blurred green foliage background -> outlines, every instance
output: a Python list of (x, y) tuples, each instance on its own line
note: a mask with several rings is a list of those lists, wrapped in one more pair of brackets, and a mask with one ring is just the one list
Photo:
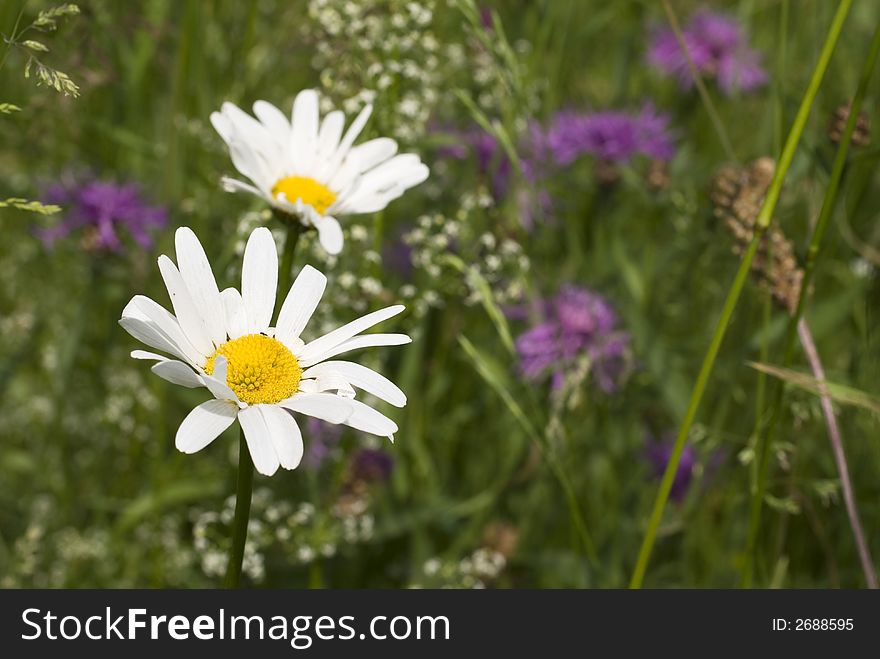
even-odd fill
[[(0, 99), (23, 109), (0, 117), (0, 197), (40, 198), (50, 182), (84, 171), (109, 179), (137, 181), (150, 201), (168, 207), (171, 220), (152, 251), (129, 249), (120, 255), (90, 252), (74, 237), (46, 249), (33, 232), (61, 218), (0, 208), (0, 583), (5, 587), (216, 586), (227, 546), (237, 447), (233, 430), (194, 457), (177, 453), (172, 442), (179, 421), (206, 393), (169, 386), (127, 355), (138, 345), (116, 325), (122, 306), (136, 292), (167, 302), (154, 258), (173, 249), (173, 226), (191, 225), (204, 244), (223, 287), (236, 283), (243, 227), (264, 221), (259, 200), (223, 193), (217, 181), (233, 167), (207, 117), (227, 99), (247, 108), (257, 98), (288, 108), (297, 90), (313, 86), (341, 108), (357, 88), (376, 88), (371, 62), (414, 61), (417, 75), (394, 74), (391, 86), (378, 91), (367, 137), (388, 133), (430, 165), (433, 177), (377, 216), (353, 217), (345, 254), (329, 261), (310, 245), (301, 257), (329, 275), (325, 326), (346, 322), (364, 309), (402, 299), (411, 309), (399, 325), (415, 343), (372, 359), (410, 396), (406, 409), (389, 412), (399, 423), (390, 481), (353, 487), (350, 464), (359, 447), (379, 445), (349, 429), (320, 466), (259, 478), (245, 572), (256, 586), (402, 587), (406, 586), (623, 587), (629, 578), (658, 482), (645, 455), (646, 437), (664, 437), (678, 425), (738, 260), (708, 196), (713, 176), (729, 160), (698, 96), (645, 64), (651, 28), (666, 24), (660, 4), (644, 0), (515, 0), (491, 3), (505, 32), (486, 48), (473, 21), (454, 2), (365, 0), (360, 11), (379, 17), (384, 37), (350, 32), (342, 2), (148, 0), (134, 3), (83, 0), (80, 11), (43, 40), (52, 49), (40, 57), (80, 85), (78, 99), (23, 78), (24, 55), (12, 47), (0, 70)], [(754, 432), (766, 414), (768, 380), (746, 365), (749, 360), (779, 363), (786, 314), (770, 306), (768, 292), (750, 283), (735, 316), (690, 440), (697, 457), (688, 494), (667, 509), (645, 585), (657, 587), (733, 587), (743, 564)], [(516, 137), (561, 110), (638, 109), (647, 99), (671, 116), (678, 149), (661, 189), (646, 185), (643, 162), (624, 165), (615, 184), (604, 184), (587, 158), (546, 180), (554, 217), (524, 230), (515, 193), (481, 204), (491, 183), (473, 158), (455, 161), (442, 154), (483, 116)], [(817, 397), (793, 388), (786, 395), (758, 552), (757, 585), (785, 587), (864, 586)], [(880, 396), (877, 146), (853, 149), (806, 313), (830, 381)], [(545, 381), (524, 380), (485, 308), (507, 308), (511, 280), (526, 299), (552, 294), (561, 282), (590, 287), (610, 300), (631, 337), (633, 370), (614, 394), (582, 381), (560, 399)], [(733, 16), (763, 56), (770, 83), (754, 94), (712, 95), (740, 163), (778, 154), (836, 6), (826, 0), (675, 2), (682, 22), (702, 5)], [(861, 1), (852, 9), (773, 217), (801, 256), (819, 208), (835, 150), (825, 130), (836, 107), (852, 98), (880, 5)], [(876, 412), (840, 404), (837, 411), (868, 544), (880, 552), (880, 448)], [(410, 276), (375, 259), (422, 216), (461, 227), (457, 251), (470, 275), (463, 276), (438, 250)], [(473, 248), (486, 233), (519, 245), (530, 266), (479, 289), (481, 252)], [(0, 32), (10, 35), (19, 16), (32, 20), (48, 2), (7, 0), (0, 5)], [(591, 558), (575, 526), (554, 460), (570, 482), (596, 553)], [(395, 22), (411, 3), (432, 10), (429, 23)], [(876, 75), (864, 106), (869, 119), (877, 120)], [(537, 444), (511, 410), (511, 399), (538, 431)], [(415, 118), (400, 111), (401, 98), (416, 98), (421, 112)], [(326, 5), (340, 7), (341, 30), (328, 23)], [(509, 320), (514, 336), (526, 329), (522, 321)]]

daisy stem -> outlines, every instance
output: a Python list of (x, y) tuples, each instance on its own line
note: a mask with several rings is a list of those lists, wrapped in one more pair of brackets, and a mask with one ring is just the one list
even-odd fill
[[(254, 467), (243, 429), (240, 433), (239, 460), (236, 491), (236, 502), (232, 533), (232, 546), (224, 582), (225, 588), (239, 588), (243, 557), (247, 536), (252, 495)], [(278, 287), (282, 295), (286, 295), (292, 284), (292, 272), (294, 257), (299, 239), (305, 228), (297, 222), (288, 222), (280, 266)]]
[[(867, 88), (871, 80), (880, 49), (880, 25), (875, 30), (867, 57), (864, 63), (859, 83), (851, 105), (849, 118), (836, 153), (821, 209), (810, 239), (800, 293), (796, 308), (789, 320), (784, 342), (783, 367), (789, 366), (794, 357), (795, 341), (814, 271), (822, 240), (834, 209), (839, 186), (845, 167), (851, 139)], [(776, 384), (770, 408), (771, 412), (763, 442), (759, 436), (758, 457), (758, 477), (756, 486), (752, 491), (746, 553), (740, 577), (740, 585), (745, 588), (751, 587), (752, 583), (755, 553), (760, 527), (761, 514), (766, 490), (771, 452), (781, 414), (785, 387), (782, 381)], [(869, 586), (876, 585), (873, 569), (864, 571)], [(860, 529), (853, 522), (853, 529), (857, 542)], [(851, 517), (851, 522), (858, 521), (857, 517)], [(860, 557), (863, 558), (860, 546)]]
[[(830, 26), (823, 46), (784, 146), (773, 178), (756, 219), (753, 237), (746, 251), (729, 292), (693, 389), (686, 412), (655, 499), (645, 534), (630, 583), (631, 588), (641, 588), (657, 533), (684, 447), (729, 323), (733, 314), (759, 244), (770, 223), (787, 173), (847, 15), (853, 0), (841, 0)], [(805, 276), (803, 295), (808, 283)], [(760, 488), (761, 475), (760, 470), (758, 479)]]
[(286, 295), (292, 283), (292, 272), (294, 257), (299, 239), (305, 228), (297, 222), (286, 224), (287, 228), (286, 235), (280, 265), (278, 287), (281, 297)]
[(252, 494), (254, 467), (243, 431), (241, 429), (239, 443), (239, 464), (238, 468), (235, 509), (232, 532), (232, 545), (223, 586), (232, 589), (239, 587), (244, 552), (247, 536)]

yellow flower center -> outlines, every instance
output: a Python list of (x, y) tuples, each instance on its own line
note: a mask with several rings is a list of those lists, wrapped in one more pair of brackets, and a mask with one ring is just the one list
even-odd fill
[(204, 369), (208, 375), (213, 374), (217, 355), (225, 356), (228, 364), (226, 383), (236, 394), (240, 400), (249, 404), (270, 403), (277, 403), (291, 396), (297, 392), (302, 372), (297, 360), (287, 347), (276, 339), (260, 334), (250, 334), (225, 342), (208, 359)]
[(304, 204), (311, 205), (318, 213), (323, 215), (326, 211), (336, 200), (336, 194), (325, 186), (312, 178), (299, 176), (288, 176), (277, 181), (271, 190), (273, 198), (277, 198), (280, 193), (284, 194), (288, 202), (295, 204), (298, 199)]

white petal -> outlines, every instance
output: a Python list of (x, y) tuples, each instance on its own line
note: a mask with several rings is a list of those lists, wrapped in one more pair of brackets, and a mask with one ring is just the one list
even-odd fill
[(338, 147), (344, 125), (344, 114), (340, 111), (332, 111), (325, 116), (319, 130), (315, 169), (315, 178), (319, 180), (329, 179), (333, 173), (330, 169), (332, 159)]
[(332, 372), (328, 372), (317, 376), (313, 379), (305, 379), (301, 380), (299, 388), (301, 392), (332, 392), (339, 396), (346, 398), (354, 398), (356, 393), (350, 382), (339, 373)]
[(349, 153), (348, 158), (356, 160), (361, 172), (366, 171), (389, 159), (396, 154), (398, 146), (395, 140), (385, 137), (380, 137), (368, 141), (352, 148)]
[(207, 257), (201, 244), (193, 231), (188, 227), (180, 227), (175, 234), (175, 242), (178, 268), (193, 301), (208, 331), (210, 337), (216, 347), (225, 342), (227, 337), (223, 307), (214, 275)]
[(189, 388), (196, 388), (205, 386), (201, 376), (196, 373), (190, 366), (180, 361), (172, 360), (167, 360), (157, 363), (151, 367), (151, 371), (160, 377), (172, 383)]
[(363, 331), (400, 313), (406, 308), (402, 305), (395, 305), (370, 313), (334, 330), (323, 336), (305, 345), (301, 353), (297, 357), (307, 361), (330, 350)]
[(353, 412), (343, 423), (353, 428), (372, 434), (383, 437), (392, 437), (394, 433), (398, 431), (398, 427), (395, 422), (379, 412), (365, 404), (356, 400), (351, 400)]
[(314, 90), (309, 89), (299, 92), (294, 101), (292, 112), (290, 140), (291, 171), (295, 175), (308, 175), (312, 173), (318, 141), (319, 118), (318, 95)]
[(252, 232), (245, 248), (242, 272), (242, 298), (250, 332), (257, 333), (266, 332), (270, 326), (274, 308), (278, 276), (278, 264), (277, 249), (271, 233), (266, 227), (259, 227)]
[(302, 368), (306, 368), (330, 358), (351, 351), (368, 347), (388, 346), (401, 345), (411, 343), (412, 339), (408, 336), (404, 334), (396, 334), (374, 333), (355, 337), (344, 342), (323, 353), (315, 355), (309, 359), (302, 358), (301, 355), (297, 355), (298, 362)]
[(214, 368), (211, 375), (206, 374), (201, 377), (205, 385), (217, 399), (239, 403), (239, 399), (233, 390), (227, 384), (227, 361), (224, 356), (218, 355), (215, 360)]
[(358, 161), (347, 157), (340, 167), (335, 169), (330, 180), (327, 185), (330, 189), (340, 191), (333, 204), (327, 208), (327, 213), (334, 213), (340, 209), (344, 209), (347, 200), (357, 193), (359, 179), (361, 175), (361, 169)]
[(230, 287), (221, 292), (221, 299), (224, 309), (224, 313), (227, 333), (230, 339), (238, 338), (248, 333), (248, 326), (247, 317), (241, 296), (237, 289)]
[(428, 168), (413, 154), (401, 154), (381, 164), (359, 178), (355, 189), (339, 200), (338, 204), (342, 212), (353, 213), (375, 212), (382, 209), (392, 200), (402, 195), (404, 191), (425, 180), (429, 174)]
[(191, 454), (200, 450), (209, 444), (235, 421), (238, 410), (237, 406), (226, 401), (212, 400), (205, 402), (193, 409), (181, 424), (177, 432), (175, 443), (177, 449), (184, 453)]
[(364, 190), (382, 190), (400, 182), (401, 179), (419, 178), (423, 169), (419, 166), (423, 164), (417, 155), (408, 153), (397, 155), (365, 173), (361, 179), (360, 184)]
[(250, 149), (253, 156), (260, 164), (264, 168), (271, 173), (282, 165), (281, 160), (282, 149), (281, 144), (277, 142), (262, 123), (232, 103), (227, 102), (222, 105), (222, 112), (231, 122), (237, 134), (233, 141), (246, 144)]
[(269, 476), (273, 475), (278, 469), (280, 462), (263, 415), (258, 406), (252, 406), (242, 410), (238, 414), (238, 418), (243, 430), (249, 451), (255, 467), (259, 473)]
[(177, 268), (167, 256), (161, 255), (158, 260), (159, 269), (164, 281), (178, 321), (186, 337), (199, 352), (206, 356), (213, 353), (214, 347), (204, 322), (190, 295), (189, 291)]
[(301, 379), (299, 386), (299, 393), (319, 393), (320, 391), (319, 386), (318, 388), (317, 380), (313, 379)]
[(276, 327), (275, 338), (287, 345), (299, 337), (315, 310), (325, 290), (327, 279), (323, 274), (310, 265), (305, 265), (297, 276), (288, 293), (280, 311)]
[(265, 157), (258, 152), (251, 143), (245, 141), (236, 133), (229, 145), (230, 157), (236, 169), (255, 183), (258, 189), (263, 190), (269, 189), (277, 179)]
[(177, 319), (163, 307), (148, 297), (136, 294), (123, 311), (119, 324), (133, 336), (149, 346), (169, 353), (197, 366), (204, 365), (205, 356), (195, 349), (184, 334)]
[(221, 186), (228, 192), (244, 192), (264, 198), (268, 201), (272, 201), (269, 195), (264, 193), (256, 187), (236, 179), (224, 176), (225, 177), (221, 177)]
[(328, 216), (324, 216), (317, 222), (312, 222), (318, 231), (320, 244), (329, 255), (336, 255), (340, 253), (343, 247), (344, 239), (342, 231), (338, 221), (334, 217)]
[(234, 137), (234, 130), (231, 120), (219, 112), (212, 112), (210, 116), (210, 120), (215, 129), (224, 141), (228, 143)]
[(294, 469), (299, 465), (304, 453), (303, 442), (301, 432), (292, 415), (285, 409), (272, 405), (258, 405), (257, 408), (262, 414), (278, 458), (282, 467), (289, 470)]
[(288, 139), (290, 131), (290, 124), (283, 112), (274, 105), (264, 100), (259, 100), (254, 103), (253, 108), (255, 116), (261, 121), (274, 140), (280, 144)]
[(167, 357), (159, 354), (147, 351), (139, 350), (133, 350), (130, 354), (131, 357), (135, 359), (145, 360), (164, 361), (169, 361)]
[[(353, 147), (340, 168), (334, 173), (328, 184), (331, 189), (343, 191), (337, 201), (346, 199), (355, 188), (359, 189), (361, 184), (360, 175), (393, 157), (397, 150), (397, 143), (389, 138), (376, 138), (360, 145)], [(357, 185), (350, 190), (347, 189), (357, 180)]]
[(406, 396), (395, 384), (380, 374), (362, 365), (346, 361), (326, 361), (309, 368), (302, 373), (303, 378), (317, 378), (330, 374), (339, 374), (354, 386), (367, 392), (397, 407), (403, 407), (406, 403)]
[(328, 162), (327, 169), (328, 173), (332, 175), (343, 162), (356, 138), (362, 131), (372, 112), (372, 105), (366, 105), (348, 128), (333, 156)]
[(349, 404), (351, 400), (327, 393), (299, 393), (277, 404), (282, 407), (335, 424), (343, 423), (352, 412), (352, 408)]

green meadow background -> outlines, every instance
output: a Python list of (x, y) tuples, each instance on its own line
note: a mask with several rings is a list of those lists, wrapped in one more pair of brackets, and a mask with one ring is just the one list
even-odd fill
[[(647, 0), (508, 0), (489, 3), (505, 32), (483, 43), (469, 3), (419, 1), (433, 10), (429, 24), (395, 26), (409, 2), (366, 0), (381, 30), (360, 40), (323, 24), (318, 2), (272, 0), (111, 2), (82, 0), (79, 13), (40, 38), (51, 50), (40, 59), (70, 76), (82, 93), (74, 99), (24, 77), (25, 53), (0, 42), (0, 99), (22, 110), (0, 116), (0, 197), (40, 198), (50, 183), (74, 172), (138, 183), (151, 203), (168, 207), (170, 221), (153, 248), (106, 255), (85, 249), (75, 235), (47, 250), (33, 232), (62, 218), (0, 208), (0, 584), (4, 587), (202, 587), (219, 585), (228, 548), (237, 450), (235, 428), (195, 456), (174, 450), (175, 428), (207, 392), (175, 388), (127, 355), (140, 346), (116, 324), (124, 304), (137, 292), (169, 304), (154, 259), (173, 252), (173, 227), (190, 225), (202, 240), (222, 287), (237, 285), (244, 228), (266, 222), (259, 199), (225, 193), (217, 181), (234, 169), (208, 118), (226, 99), (247, 108), (261, 98), (288, 110), (296, 91), (312, 86), (341, 108), (354, 89), (376, 82), (368, 63), (412, 60), (420, 71), (415, 78), (399, 75), (375, 96), (376, 111), (362, 139), (388, 133), (432, 167), (432, 177), (380, 213), (342, 220), (349, 234), (342, 257), (328, 261), (310, 241), (296, 258), (328, 273), (330, 283), (316, 328), (341, 324), (372, 308), (401, 300), (409, 312), (380, 331), (407, 331), (415, 341), (364, 357), (409, 394), (404, 410), (384, 409), (401, 427), (392, 446), (347, 430), (321, 466), (257, 478), (244, 581), (254, 587), (625, 587), (629, 581), (659, 482), (645, 456), (646, 438), (675, 436), (739, 260), (708, 196), (713, 176), (729, 160), (700, 96), (652, 70), (644, 60), (649, 29), (667, 22), (660, 3)], [(787, 316), (750, 280), (733, 317), (689, 438), (698, 459), (687, 496), (666, 506), (644, 585), (652, 587), (736, 587), (745, 559), (755, 438), (767, 420), (776, 379), (759, 374), (747, 361), (781, 364)], [(834, 403), (868, 546), (880, 552), (880, 331), (878, 147), (851, 148), (805, 313), (830, 381), (868, 394), (865, 404)], [(546, 182), (555, 218), (523, 230), (513, 192), (499, 203), (480, 203), (489, 183), (472, 158), (457, 161), (444, 155), (464, 130), (488, 119), (511, 137), (563, 110), (638, 109), (647, 99), (671, 116), (678, 148), (662, 190), (645, 185), (642, 162), (623, 167), (618, 182), (605, 186), (588, 160), (554, 173)], [(817, 395), (790, 385), (785, 392), (755, 556), (756, 587), (865, 587)], [(734, 16), (762, 57), (771, 82), (755, 93), (723, 96), (711, 82), (708, 90), (740, 163), (780, 153), (838, 3), (827, 0), (674, 2), (682, 23), (701, 5)], [(527, 329), (520, 320), (504, 321), (512, 281), (525, 299), (551, 295), (563, 282), (591, 288), (611, 301), (632, 341), (632, 372), (612, 395), (584, 380), (560, 398), (545, 381), (524, 380), (506, 338)], [(855, 2), (814, 103), (773, 217), (803, 260), (836, 152), (826, 130), (835, 108), (853, 97), (880, 11), (876, 2)], [(411, 276), (377, 258), (420, 220), (436, 228), (455, 223), (460, 231), (454, 248), (433, 250)], [(389, 481), (353, 486), (350, 461), (362, 446), (382, 447), (395, 464)], [(486, 233), (520, 248), (505, 277), (493, 280), (480, 265), (492, 248), (476, 249)], [(10, 36), (17, 19), (32, 20), (49, 2), (6, 0), (0, 4), (0, 32)], [(875, 75), (864, 99), (866, 115), (876, 124), (878, 92)], [(424, 114), (416, 120), (398, 111), (406, 93), (417, 99)], [(810, 372), (799, 348), (792, 369)]]

